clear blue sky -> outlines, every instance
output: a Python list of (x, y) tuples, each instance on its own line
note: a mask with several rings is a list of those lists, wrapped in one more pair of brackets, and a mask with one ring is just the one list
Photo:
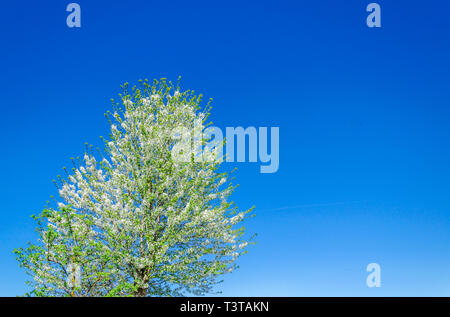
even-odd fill
[[(256, 217), (247, 223), (248, 230), (259, 233), (258, 241), (240, 261), (241, 269), (226, 277), (221, 287), (223, 295), (248, 296), (371, 296), (450, 295), (450, 36), (450, 1), (378, 1), (382, 10), (382, 29), (370, 29), (365, 25), (367, 1), (346, 0), (336, 1), (136, 1), (77, 1), (82, 7), (82, 29), (70, 29), (65, 25), (67, 1), (3, 1), (0, 10), (0, 103), (1, 109), (0, 142), (1, 146), (0, 209), (0, 295), (13, 296), (25, 293), (25, 274), (17, 265), (12, 250), (35, 238), (32, 214), (40, 211), (56, 190), (51, 181), (70, 163), (69, 158), (83, 154), (85, 142), (100, 144), (98, 136), (107, 134), (107, 122), (103, 115), (110, 107), (110, 97), (116, 97), (121, 82), (164, 77), (174, 80), (181, 74), (183, 86), (214, 98), (212, 119), (217, 126), (280, 126), (280, 170), (274, 174), (259, 174), (259, 164), (238, 164), (237, 180), (241, 185), (233, 198), (242, 209), (255, 205)], [(373, 261), (381, 265), (382, 288), (367, 288), (365, 266)]]

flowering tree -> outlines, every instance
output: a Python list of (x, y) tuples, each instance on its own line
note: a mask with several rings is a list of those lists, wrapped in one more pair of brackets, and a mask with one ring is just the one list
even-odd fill
[[(18, 261), (34, 279), (29, 282), (33, 290), (29, 295), (46, 296), (175, 296), (187, 293), (202, 294), (210, 291), (220, 275), (236, 269), (235, 259), (244, 253), (248, 243), (241, 239), (245, 228), (236, 226), (249, 214), (250, 210), (240, 212), (234, 204), (228, 200), (235, 187), (228, 181), (229, 175), (218, 171), (222, 159), (215, 147), (204, 147), (210, 140), (203, 132), (209, 112), (209, 104), (202, 110), (200, 106), (201, 98), (191, 91), (180, 92), (178, 88), (163, 80), (150, 83), (146, 80), (130, 90), (128, 84), (123, 85), (120, 103), (113, 103), (114, 113), (107, 113), (111, 127), (110, 138), (106, 140), (101, 159), (96, 159), (91, 147), (87, 147), (83, 160), (73, 160), (74, 166), (71, 173), (65, 168), (67, 176), (56, 181), (61, 199), (55, 208), (48, 207), (39, 216), (33, 216), (38, 224), (39, 242), (15, 251)], [(200, 135), (199, 143), (204, 148), (200, 155), (193, 149), (195, 135)], [(174, 137), (181, 128), (190, 132), (184, 138)], [(179, 145), (188, 143), (188, 147)]]

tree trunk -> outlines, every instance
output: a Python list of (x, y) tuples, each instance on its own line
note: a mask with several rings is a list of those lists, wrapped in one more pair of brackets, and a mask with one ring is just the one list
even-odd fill
[(135, 295), (138, 297), (145, 297), (147, 294), (147, 288), (138, 288), (138, 289)]

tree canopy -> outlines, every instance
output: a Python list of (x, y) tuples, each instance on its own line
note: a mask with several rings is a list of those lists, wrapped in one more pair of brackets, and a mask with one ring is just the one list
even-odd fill
[[(41, 213), (33, 217), (37, 222), (38, 241), (15, 251), (18, 261), (33, 278), (29, 282), (32, 290), (28, 295), (37, 296), (176, 296), (188, 293), (204, 294), (212, 291), (220, 275), (235, 270), (237, 258), (244, 253), (248, 242), (243, 239), (244, 228), (241, 222), (250, 215), (251, 209), (241, 212), (229, 198), (236, 186), (231, 183), (229, 172), (218, 172), (222, 160), (216, 148), (203, 146), (211, 141), (204, 133), (210, 109), (210, 102), (201, 108), (201, 96), (192, 91), (184, 91), (163, 79), (150, 82), (144, 79), (132, 88), (125, 82), (117, 103), (113, 99), (113, 111), (107, 113), (110, 126), (110, 137), (104, 139), (104, 149), (95, 154), (92, 146), (87, 146), (83, 159), (72, 159), (72, 170), (65, 168), (66, 175), (57, 181), (59, 195), (54, 206), (45, 208)], [(185, 149), (192, 148), (198, 134), (203, 149), (200, 154)], [(186, 133), (183, 138), (173, 136), (181, 128), (187, 132), (188, 147), (180, 145), (186, 144)]]

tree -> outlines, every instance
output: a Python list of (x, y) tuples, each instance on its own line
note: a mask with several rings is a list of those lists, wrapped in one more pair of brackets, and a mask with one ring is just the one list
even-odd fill
[[(84, 159), (73, 159), (72, 174), (65, 168), (67, 176), (56, 182), (60, 198), (55, 207), (48, 207), (34, 218), (37, 222), (38, 242), (15, 251), (18, 261), (34, 279), (30, 283), (32, 290), (28, 295), (45, 296), (175, 296), (187, 293), (204, 294), (211, 291), (219, 276), (237, 268), (235, 260), (244, 253), (248, 242), (243, 240), (244, 227), (237, 227), (252, 210), (240, 211), (228, 198), (236, 187), (229, 181), (229, 173), (218, 170), (222, 161), (216, 146), (205, 146), (210, 141), (204, 132), (210, 108), (209, 103), (201, 110), (201, 96), (191, 91), (181, 91), (163, 79), (155, 82), (142, 81), (130, 91), (127, 83), (123, 84), (119, 103), (112, 101), (114, 112), (107, 113), (111, 128), (110, 138), (104, 140), (105, 146), (98, 159), (91, 146), (87, 146)], [(197, 141), (203, 147), (202, 152), (192, 151)], [(182, 138), (174, 136), (181, 129), (189, 132)]]

